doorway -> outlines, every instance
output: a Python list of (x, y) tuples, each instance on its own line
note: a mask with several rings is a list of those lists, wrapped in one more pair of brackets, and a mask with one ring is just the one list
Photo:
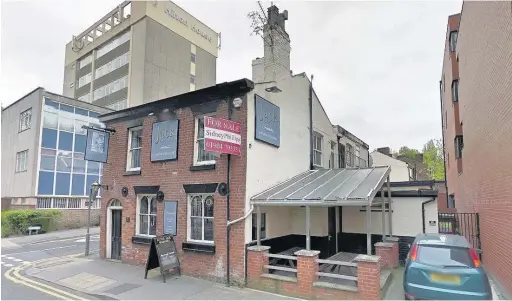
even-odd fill
[(122, 211), (123, 207), (119, 199), (113, 199), (108, 207), (107, 212), (107, 232), (105, 237), (106, 241), (106, 257), (110, 259), (119, 260), (121, 259), (122, 241)]
[(328, 252), (327, 256), (329, 257), (335, 255), (337, 252), (337, 246), (336, 215), (336, 207), (329, 207), (328, 210)]

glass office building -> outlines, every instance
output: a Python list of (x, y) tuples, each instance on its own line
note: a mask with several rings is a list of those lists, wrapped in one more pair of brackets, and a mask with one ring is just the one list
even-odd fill
[(96, 181), (101, 183), (102, 171), (102, 164), (97, 162), (85, 161), (84, 156), (87, 130), (83, 126), (105, 127), (98, 120), (99, 113), (57, 102), (45, 97), (43, 107), (41, 140), (38, 171), (37, 192), (38, 196), (72, 196), (76, 197), (87, 196), (92, 183)]

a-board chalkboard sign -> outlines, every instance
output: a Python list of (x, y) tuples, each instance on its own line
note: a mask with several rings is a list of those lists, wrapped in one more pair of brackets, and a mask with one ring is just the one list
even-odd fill
[(144, 279), (148, 279), (147, 278), (148, 271), (159, 267), (164, 283), (166, 282), (166, 275), (174, 272), (177, 270), (178, 274), (181, 275), (180, 265), (177, 252), (175, 243), (172, 235), (165, 234), (167, 235), (158, 236), (153, 238), (151, 244), (147, 259), (145, 271), (145, 275)]
[(176, 201), (165, 201), (164, 204), (164, 234), (169, 234), (175, 236), (177, 235), (177, 218), (178, 202)]

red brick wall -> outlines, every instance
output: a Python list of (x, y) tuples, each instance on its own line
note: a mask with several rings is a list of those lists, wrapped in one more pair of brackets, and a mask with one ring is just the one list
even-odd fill
[[(148, 245), (132, 244), (132, 238), (135, 234), (136, 218), (136, 197), (132, 186), (159, 185), (165, 196), (165, 200), (178, 200), (178, 222), (176, 242), (183, 274), (206, 278), (219, 281), (225, 281), (226, 271), (226, 198), (214, 193), (214, 236), (216, 251), (215, 255), (182, 251), (182, 244), (187, 238), (187, 197), (182, 184), (220, 183), (227, 182), (227, 155), (222, 155), (217, 161), (215, 170), (201, 171), (189, 171), (193, 164), (194, 144), (194, 116), (190, 108), (175, 111), (180, 122), (178, 160), (164, 163), (150, 163), (150, 152), (152, 124), (156, 121), (156, 117), (148, 117), (144, 119), (143, 130), (141, 164), (141, 175), (124, 176), (126, 167), (128, 128), (124, 123), (107, 124), (108, 128), (114, 128), (117, 132), (110, 138), (109, 161), (104, 170), (104, 181), (111, 189), (104, 192), (105, 205), (114, 197), (123, 202), (122, 223), (122, 261), (133, 264), (145, 265), (148, 249)], [(230, 216), (232, 220), (243, 216), (245, 211), (246, 148), (242, 147), (241, 156), (231, 156), (231, 179)], [(231, 226), (230, 247), (231, 281), (243, 282), (245, 277), (245, 229), (243, 221)], [(242, 145), (246, 145), (247, 131), (247, 118), (246, 105), (234, 110), (232, 119), (242, 124)], [(101, 232), (100, 255), (105, 258), (105, 232), (107, 213), (104, 205), (101, 214)], [(158, 203), (157, 212), (157, 235), (163, 234), (163, 203)], [(216, 117), (227, 118), (227, 104), (223, 103), (217, 110)], [(129, 188), (129, 194), (126, 198), (121, 196), (121, 189), (125, 186)]]
[[(491, 274), (496, 276), (510, 294), (512, 290), (512, 258), (507, 255), (512, 246), (512, 158), (510, 150), (512, 149), (512, 123), (512, 66), (511, 62), (512, 42), (511, 1), (495, 2), (479, 2), (465, 1), (463, 7), (457, 49), (459, 61), (460, 84), (459, 88), (460, 104), (460, 116), (464, 131), (463, 172), (456, 183), (461, 188), (456, 200), (456, 207), (460, 213), (474, 210), (480, 214), (480, 228), (484, 265)], [(450, 192), (455, 179), (448, 180)]]

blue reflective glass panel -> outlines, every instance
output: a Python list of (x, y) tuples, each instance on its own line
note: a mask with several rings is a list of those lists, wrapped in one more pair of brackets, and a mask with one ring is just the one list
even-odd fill
[(73, 149), (73, 133), (71, 133), (60, 131), (59, 134), (59, 149), (61, 150), (72, 151)]
[(72, 179), (72, 189), (71, 194), (74, 195), (81, 196), (86, 195), (85, 188), (85, 175), (77, 174), (73, 174)]
[(58, 195), (69, 195), (70, 189), (70, 178), (71, 174), (67, 173), (57, 173), (56, 177), (56, 181), (55, 194)]
[(38, 194), (41, 195), (53, 195), (54, 176), (54, 172), (49, 172), (41, 171), (39, 172), (38, 189)]
[(87, 135), (80, 135), (76, 134), (75, 137), (74, 147), (74, 151), (77, 152), (83, 153), (85, 152), (86, 136)]
[(55, 130), (43, 128), (42, 135), (42, 140), (41, 145), (42, 147), (56, 149), (57, 145), (57, 131)]

